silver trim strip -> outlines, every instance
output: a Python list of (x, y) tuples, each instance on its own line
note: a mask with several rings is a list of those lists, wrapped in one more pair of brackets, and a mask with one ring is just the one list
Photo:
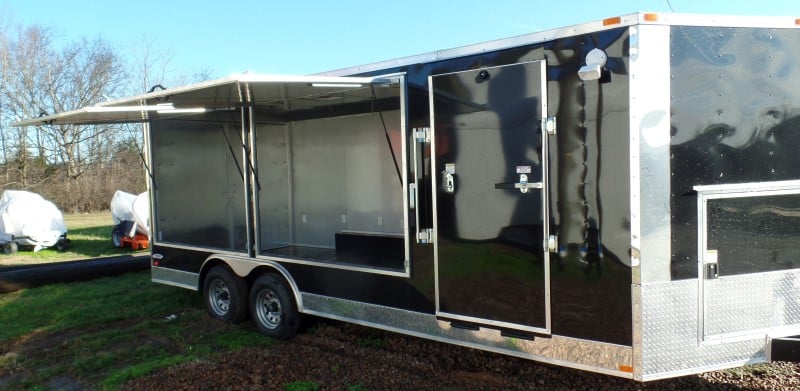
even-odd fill
[(151, 266), (151, 281), (157, 283), (183, 288), (195, 291), (199, 291), (199, 274), (167, 268), (155, 266)]
[(391, 276), (409, 278), (410, 276), (410, 266), (408, 262), (406, 262), (405, 271), (394, 271), (387, 269), (373, 268), (375, 267), (358, 266), (353, 264), (331, 263), (279, 257), (260, 255), (256, 255), (255, 259), (269, 261), (304, 265), (332, 269), (352, 271)]
[(440, 299), (440, 280), (438, 262), (439, 247), (438, 244), (438, 210), (437, 177), (437, 165), (435, 157), (436, 145), (436, 124), (434, 120), (435, 113), (434, 102), (433, 76), (436, 76), (432, 74), (427, 77), (429, 108), (429, 114), (430, 118), (429, 122), (430, 142), (430, 178), (431, 204), (431, 227), (428, 237), (428, 243), (433, 244), (434, 268), (434, 279), (435, 313), (441, 312)]
[[(408, 129), (408, 105), (407, 82), (405, 73), (397, 75), (400, 86), (400, 104), (401, 158), (401, 168), (400, 166), (402, 181), (403, 203), (404, 259), (404, 267), (406, 276), (410, 276), (411, 252), (411, 247), (409, 213), (410, 206), (408, 172)], [(386, 75), (381, 77), (385, 78), (390, 76)]]
[(763, 182), (740, 183), (732, 184), (710, 185), (694, 186), (693, 189), (698, 192), (708, 196), (713, 195), (718, 196), (707, 198), (729, 198), (724, 195), (730, 195), (734, 198), (750, 196), (794, 194), (800, 191), (800, 180), (789, 180), (785, 181)]
[(546, 363), (631, 379), (632, 373), (620, 371), (620, 366), (631, 366), (631, 347), (553, 335), (546, 338), (536, 338), (528, 340), (502, 336), (499, 330), (481, 329), (477, 331), (454, 328), (446, 321), (437, 320), (435, 315), (307, 293), (303, 293), (303, 300), (306, 305), (304, 313), (338, 320), (446, 343), (498, 353)]
[(542, 193), (541, 197), (542, 207), (542, 214), (543, 238), (542, 238), (545, 285), (545, 325), (544, 332), (551, 334), (551, 298), (550, 275), (550, 252), (547, 241), (550, 235), (550, 215), (549, 194), (550, 190), (549, 171), (549, 158), (550, 160), (549, 147), (550, 135), (547, 130), (547, 122), (549, 117), (548, 108), (548, 98), (546, 64), (546, 60), (540, 60), (540, 107), (542, 119), (541, 121), (542, 153), (541, 163), (542, 175)]
[(247, 254), (243, 252), (238, 252), (216, 248), (212, 248), (180, 244), (169, 242), (163, 242), (153, 241), (151, 244), (151, 252), (153, 251), (152, 248), (156, 246), (162, 247), (196, 251), (208, 253), (216, 253), (229, 255), (234, 256), (247, 256)]
[(628, 261), (631, 267), (632, 330), (634, 353), (634, 379), (641, 379), (644, 368), (645, 352), (644, 337), (648, 332), (643, 323), (647, 311), (652, 310), (643, 307), (641, 290), (643, 285), (671, 281), (671, 270), (670, 148), (670, 27), (657, 25), (629, 26), (629, 94), (628, 98), (629, 122), (629, 171), (630, 255)]

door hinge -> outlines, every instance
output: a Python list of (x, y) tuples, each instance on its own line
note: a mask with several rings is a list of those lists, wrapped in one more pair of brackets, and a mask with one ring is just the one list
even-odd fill
[(417, 142), (426, 143), (430, 143), (431, 139), (430, 132), (430, 128), (424, 127), (426, 128), (414, 128), (413, 131), (414, 137)]
[(428, 244), (432, 243), (433, 233), (433, 229), (429, 228), (428, 228), (420, 230), (417, 234), (417, 243), (420, 244)]
[(547, 239), (545, 241), (545, 250), (550, 252), (553, 253), (558, 252), (558, 235), (549, 235)]
[(548, 135), (555, 135), (557, 132), (557, 121), (555, 116), (548, 116), (544, 121), (544, 127)]

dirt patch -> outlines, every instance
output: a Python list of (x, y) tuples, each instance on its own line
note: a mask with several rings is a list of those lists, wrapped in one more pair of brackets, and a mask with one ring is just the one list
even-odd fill
[(318, 386), (320, 390), (395, 389), (434, 390), (523, 390), (538, 389), (645, 390), (708, 389), (714, 390), (747, 389), (797, 389), (800, 385), (800, 366), (786, 363), (767, 364), (762, 371), (728, 371), (641, 384), (618, 378), (545, 365), (526, 360), (371, 329), (354, 325), (318, 320), (314, 325), (291, 341), (260, 348), (248, 348), (222, 354), (213, 360), (186, 363), (160, 370), (150, 376), (133, 380), (123, 387), (128, 390), (191, 390), (284, 389), (287, 384), (306, 383)]

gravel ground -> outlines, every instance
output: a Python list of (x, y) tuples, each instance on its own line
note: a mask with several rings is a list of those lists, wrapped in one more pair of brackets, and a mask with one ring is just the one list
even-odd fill
[(300, 390), (600, 390), (800, 390), (800, 364), (774, 363), (641, 384), (619, 378), (541, 364), (535, 362), (337, 322), (316, 320), (313, 325), (289, 342), (280, 342), (265, 348), (249, 348), (222, 355), (212, 362), (193, 362), (167, 368), (129, 383), (123, 388), (133, 390), (277, 390), (293, 386)]

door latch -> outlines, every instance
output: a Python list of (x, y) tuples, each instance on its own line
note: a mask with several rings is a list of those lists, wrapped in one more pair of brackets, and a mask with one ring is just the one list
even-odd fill
[(519, 182), (514, 184), (514, 187), (520, 190), (521, 193), (527, 193), (528, 189), (535, 188), (539, 189), (543, 188), (543, 182), (528, 182), (528, 178), (527, 174), (519, 174)]
[(716, 279), (719, 277), (718, 254), (717, 250), (707, 250), (706, 255), (704, 260), (705, 266), (705, 279)]
[(455, 182), (453, 173), (447, 171), (443, 171), (442, 174), (443, 177), (442, 181), (442, 185), (445, 192), (450, 194), (454, 193), (455, 186)]

